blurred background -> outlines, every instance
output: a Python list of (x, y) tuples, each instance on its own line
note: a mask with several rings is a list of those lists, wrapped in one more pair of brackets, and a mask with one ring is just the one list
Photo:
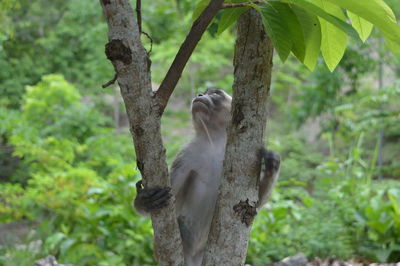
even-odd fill
[[(141, 177), (135, 163), (134, 151), (121, 98), (117, 87), (100, 88), (115, 75), (112, 66), (103, 53), (107, 39), (107, 28), (98, 1), (63, 0), (1, 0), (0, 6), (0, 265), (32, 265), (34, 261), (50, 254), (55, 255), (60, 263), (71, 263), (77, 265), (154, 265), (152, 249), (152, 230), (150, 220), (136, 214), (130, 205), (135, 193), (134, 184)], [(311, 259), (316, 257), (365, 262), (400, 262), (400, 56), (391, 54), (375, 31), (365, 44), (352, 40), (338, 68), (332, 74), (321, 61), (312, 73), (291, 56), (284, 65), (275, 56), (267, 129), (266, 146), (281, 153), (282, 163), (280, 179), (271, 199), (254, 221), (247, 262), (253, 265), (263, 265), (301, 252)], [(163, 117), (162, 131), (169, 164), (193, 132), (189, 110), (192, 95), (209, 87), (219, 87), (231, 92), (233, 50), (235, 38), (234, 27), (219, 36), (215, 35), (216, 27), (214, 23), (204, 36), (191, 58)], [(144, 29), (153, 39), (151, 54), (154, 87), (160, 83), (190, 27), (196, 0), (153, 0), (142, 3)], [(387, 1), (399, 18), (400, 12), (398, 0)], [(152, 43), (143, 35), (142, 39), (149, 52)]]

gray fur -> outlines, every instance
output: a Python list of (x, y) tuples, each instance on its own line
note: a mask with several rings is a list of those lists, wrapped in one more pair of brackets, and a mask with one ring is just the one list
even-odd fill
[[(192, 102), (192, 115), (196, 136), (179, 154), (173, 164), (170, 172), (172, 191), (176, 199), (175, 206), (182, 239), (186, 266), (197, 266), (201, 265), (204, 249), (207, 241), (216, 201), (222, 172), (226, 141), (226, 127), (230, 121), (231, 97), (222, 90), (210, 89), (203, 94), (199, 94)], [(279, 162), (277, 168), (266, 169), (260, 177), (259, 208), (266, 201), (278, 174), (279, 168)], [(135, 198), (135, 208), (142, 214), (146, 213), (144, 206), (140, 206)], [(271, 152), (264, 150), (263, 159), (267, 158)], [(272, 163), (265, 162), (265, 168)]]

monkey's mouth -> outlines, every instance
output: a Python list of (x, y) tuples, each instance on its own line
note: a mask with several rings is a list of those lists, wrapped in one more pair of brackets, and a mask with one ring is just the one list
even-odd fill
[(197, 99), (196, 97), (193, 101), (193, 104), (201, 103), (201, 104), (206, 106), (209, 107), (209, 102), (205, 99), (197, 97)]

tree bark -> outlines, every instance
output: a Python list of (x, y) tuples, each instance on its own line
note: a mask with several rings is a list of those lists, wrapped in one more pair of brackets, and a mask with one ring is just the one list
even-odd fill
[[(133, 17), (133, 10), (128, 0), (100, 0), (109, 28), (109, 42), (106, 46), (106, 56), (113, 64), (118, 77), (118, 81), (130, 124), (130, 130), (133, 137), (137, 160), (137, 165), (143, 177), (144, 186), (158, 186), (165, 187), (170, 186), (168, 169), (166, 161), (165, 150), (162, 141), (160, 129), (160, 112), (151, 87), (150, 60), (141, 42), (138, 26)], [(160, 265), (183, 265), (183, 254), (180, 235), (173, 203), (151, 215), (154, 234), (155, 255)]]
[(222, 179), (208, 243), (202, 265), (244, 265), (251, 225), (256, 212), (256, 204), (258, 200), (258, 182), (260, 171), (260, 159), (259, 152), (263, 144), (267, 113), (266, 105), (270, 87), (272, 65), (273, 47), (271, 41), (264, 31), (260, 14), (252, 8), (238, 19), (238, 30), (235, 48), (234, 67), (234, 77), (232, 111), (232, 122), (227, 131), (228, 135)]

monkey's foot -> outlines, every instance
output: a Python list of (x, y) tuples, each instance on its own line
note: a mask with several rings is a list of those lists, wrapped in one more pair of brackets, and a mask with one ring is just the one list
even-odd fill
[(262, 148), (261, 151), (262, 160), (264, 161), (264, 165), (267, 176), (272, 176), (279, 170), (280, 164), (280, 160), (281, 162), (280, 156), (277, 152), (270, 150), (269, 150)]

